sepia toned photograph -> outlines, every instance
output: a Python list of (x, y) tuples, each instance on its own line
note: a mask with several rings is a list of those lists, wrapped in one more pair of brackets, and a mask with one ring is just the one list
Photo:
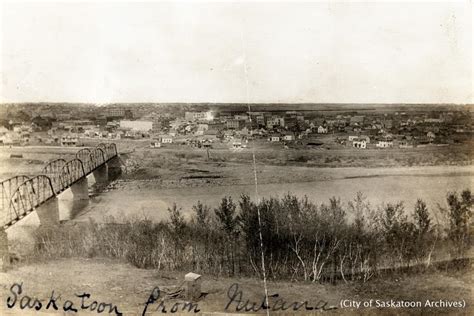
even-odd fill
[(291, 1), (29, 1), (1, 1), (0, 21), (0, 315), (320, 315), (474, 315), (474, 222), (473, 218), (474, 158), (473, 2), (469, 0)]

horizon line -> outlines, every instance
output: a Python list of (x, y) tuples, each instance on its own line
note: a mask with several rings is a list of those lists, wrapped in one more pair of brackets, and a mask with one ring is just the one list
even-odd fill
[(396, 105), (400, 106), (417, 105), (436, 105), (441, 106), (445, 105), (464, 106), (473, 106), (474, 103), (442, 103), (420, 102), (413, 103), (409, 102), (404, 102), (400, 103), (396, 102), (353, 102), (355, 103), (347, 102), (208, 102), (204, 101), (196, 102), (141, 102), (137, 101), (125, 102), (108, 102), (104, 103), (100, 102), (66, 102), (56, 101), (52, 102), (46, 101), (26, 101), (24, 102), (0, 102), (0, 105), (15, 105), (38, 104), (65, 105), (72, 105), (76, 104), (97, 106), (118, 105), (134, 104), (153, 105), (159, 104), (176, 105), (185, 105), (189, 104), (198, 105), (268, 105), (367, 105)]

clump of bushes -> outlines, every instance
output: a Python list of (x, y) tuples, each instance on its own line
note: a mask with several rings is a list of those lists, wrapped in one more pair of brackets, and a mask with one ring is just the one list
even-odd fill
[(344, 204), (337, 198), (331, 198), (327, 203), (315, 204), (306, 197), (301, 198), (288, 194), (280, 198), (266, 198), (253, 202), (248, 195), (242, 195), (238, 201), (225, 196), (217, 207), (212, 208), (198, 201), (193, 208), (193, 215), (190, 221), (185, 221), (181, 209), (175, 204), (168, 209), (169, 221), (157, 223), (147, 219), (137, 219), (118, 224), (109, 219), (107, 224), (89, 223), (63, 226), (52, 229), (44, 228), (37, 231), (34, 256), (46, 259), (78, 256), (83, 257), (101, 256), (121, 259), (141, 268), (194, 271), (217, 276), (262, 276), (262, 250), (267, 277), (273, 278), (299, 280), (314, 282), (359, 280), (364, 282), (376, 275), (414, 267), (420, 270), (429, 269), (435, 261), (441, 260), (444, 256), (443, 249), (450, 247), (452, 258), (463, 259), (472, 245), (472, 195), (468, 189), (460, 193), (452, 192), (447, 195), (447, 207), (441, 209), (444, 221), (437, 217), (435, 221), (424, 200), (418, 200), (410, 212), (402, 202), (385, 204), (374, 208), (360, 192), (350, 203)]

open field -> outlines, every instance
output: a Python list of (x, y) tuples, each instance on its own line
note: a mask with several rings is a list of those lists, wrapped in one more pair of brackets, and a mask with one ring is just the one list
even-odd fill
[[(252, 161), (253, 152), (258, 163), (263, 165), (321, 167), (339, 168), (346, 167), (360, 167), (364, 168), (387, 167), (433, 166), (473, 165), (473, 143), (444, 146), (431, 146), (406, 149), (374, 149), (360, 150), (345, 147), (331, 148), (319, 148), (309, 149), (304, 147), (287, 149), (281, 144), (275, 144), (264, 141), (257, 141), (247, 148), (239, 150), (233, 150), (230, 143), (218, 143), (209, 151), (181, 145), (171, 145), (167, 147), (156, 149), (149, 148), (149, 140), (140, 141), (118, 140), (116, 143), (124, 161), (129, 160), (139, 162), (137, 166), (139, 170), (131, 175), (135, 179), (148, 179), (161, 175), (160, 172), (169, 173), (184, 171), (183, 165), (190, 164), (195, 164), (194, 168), (199, 168), (201, 164), (220, 168), (232, 163), (247, 164)], [(60, 158), (70, 159), (81, 147), (28, 146), (26, 147), (0, 147), (0, 177), (4, 178), (14, 173), (22, 172), (28, 174), (40, 171), (42, 167), (48, 160)], [(84, 142), (86, 146), (94, 146), (100, 142), (99, 141)], [(24, 158), (10, 158), (11, 154), (16, 155), (21, 154)]]

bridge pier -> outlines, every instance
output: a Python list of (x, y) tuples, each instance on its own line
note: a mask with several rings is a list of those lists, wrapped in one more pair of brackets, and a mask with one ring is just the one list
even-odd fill
[(0, 228), (0, 271), (5, 271), (8, 269), (10, 262), (9, 250), (8, 243), (8, 237), (6, 231), (2, 228)]
[(122, 168), (120, 159), (117, 156), (107, 162), (108, 168), (108, 172), (109, 178), (110, 180), (114, 180), (118, 178), (121, 174), (122, 172)]
[(38, 207), (36, 209), (40, 222), (41, 227), (42, 226), (47, 226), (58, 225), (60, 221), (58, 220), (60, 219), (59, 214), (59, 207), (58, 198), (57, 196), (53, 196), (44, 203)]
[(102, 186), (106, 186), (108, 182), (108, 167), (107, 163), (104, 163), (104, 164), (97, 168), (93, 171), (93, 175), (97, 186), (101, 187)]
[(68, 200), (62, 200), (66, 207), (67, 212), (66, 217), (68, 219), (74, 217), (89, 204), (89, 182), (85, 176), (77, 181), (72, 185), (71, 184), (72, 199)]
[(73, 196), (73, 200), (87, 200), (89, 199), (88, 190), (88, 184), (87, 177), (83, 177), (77, 181), (73, 184), (70, 186)]
[(68, 219), (73, 218), (82, 210), (89, 204), (89, 188), (88, 181), (87, 177), (83, 177), (71, 185), (70, 189), (72, 194), (72, 198), (69, 194), (65, 196), (60, 196), (60, 207), (65, 210), (60, 212), (61, 216), (62, 214), (62, 219)]

